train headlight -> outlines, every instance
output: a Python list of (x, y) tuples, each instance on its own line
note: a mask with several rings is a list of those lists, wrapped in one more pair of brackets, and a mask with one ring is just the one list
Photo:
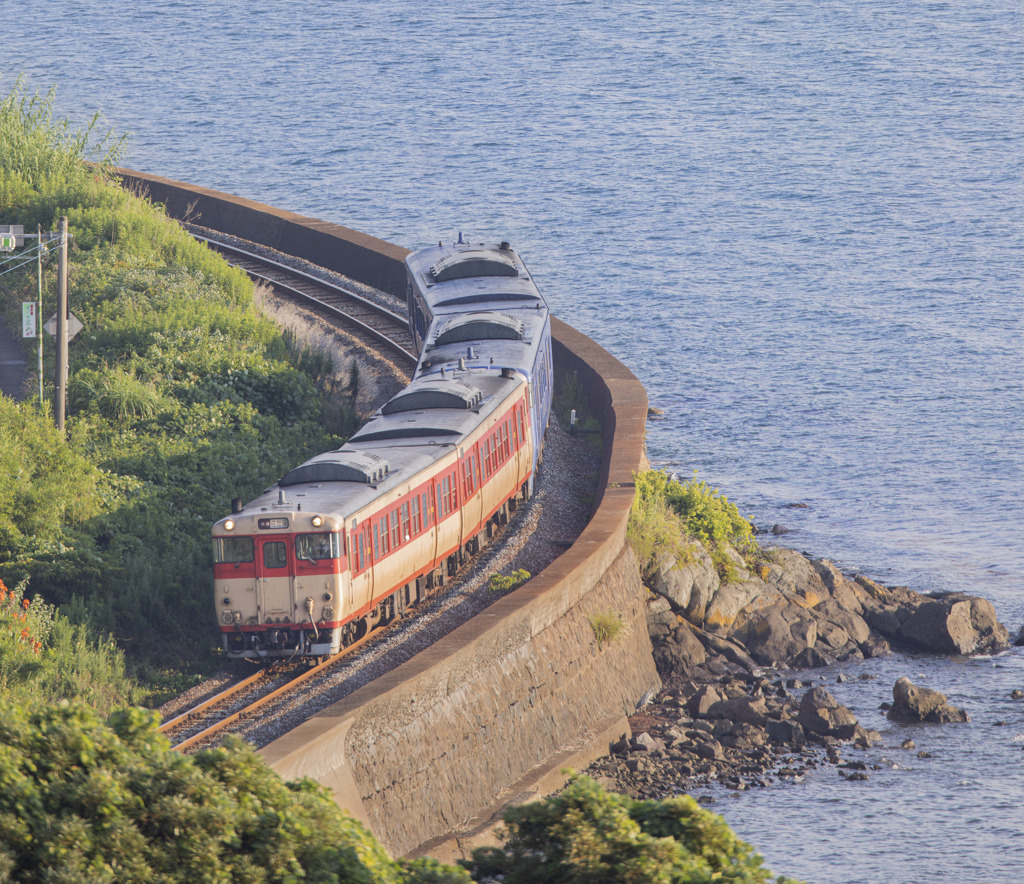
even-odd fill
[(235, 526), (234, 520), (229, 519), (224, 522), (224, 526), (224, 530), (231, 531)]
[(222, 604), (226, 606), (230, 605), (231, 601), (229, 597), (224, 597), (222, 600)]
[(312, 517), (312, 523), (313, 527), (319, 527), (323, 525), (324, 520), (322, 516), (317, 515)]
[(322, 597), (322, 598), (324, 602), (328, 602), (332, 601), (333, 595), (329, 592), (325, 592)]

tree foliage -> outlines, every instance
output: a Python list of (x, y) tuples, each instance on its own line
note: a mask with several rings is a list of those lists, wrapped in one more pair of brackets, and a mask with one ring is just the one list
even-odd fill
[(393, 861), (365, 828), (339, 809), (323, 788), (309, 780), (285, 783), (241, 740), (187, 757), (170, 750), (167, 739), (155, 729), (157, 715), (134, 707), (115, 712), (104, 721), (87, 706), (66, 701), (28, 713), (18, 706), (0, 704), (0, 880), (26, 882), (56, 881), (124, 884), (166, 882), (352, 882), (356, 884), (458, 884), (469, 879), (464, 872), (434, 862), (402, 863)]
[(641, 801), (606, 792), (592, 779), (576, 776), (560, 794), (506, 811), (503, 817), (507, 830), (504, 846), (476, 849), (471, 860), (463, 863), (477, 881), (495, 880), (508, 884), (722, 884), (757, 884), (774, 880), (752, 848), (736, 837), (721, 817), (702, 809), (693, 798), (685, 795), (660, 801)]

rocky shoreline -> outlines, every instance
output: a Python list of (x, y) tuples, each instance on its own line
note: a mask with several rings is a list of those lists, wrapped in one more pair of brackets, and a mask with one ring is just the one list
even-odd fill
[[(663, 690), (629, 718), (633, 737), (620, 739), (610, 754), (591, 765), (586, 772), (608, 788), (634, 797), (657, 799), (715, 784), (737, 791), (800, 779), (814, 768), (834, 764), (846, 780), (867, 780), (869, 765), (864, 760), (843, 758), (842, 749), (865, 749), (882, 740), (879, 732), (868, 730), (820, 684), (820, 668), (887, 654), (894, 648), (946, 655), (994, 654), (1009, 647), (1009, 635), (987, 600), (964, 593), (924, 595), (903, 587), (886, 587), (862, 576), (846, 577), (831, 562), (776, 547), (752, 574), (737, 553), (729, 551), (736, 577), (723, 583), (706, 550), (694, 544), (683, 563), (668, 559), (650, 581), (647, 622)], [(884, 704), (892, 721), (956, 722), (969, 720), (967, 713), (948, 704), (944, 696), (900, 678), (892, 688), (893, 702)], [(900, 748), (911, 752), (915, 747), (908, 739)]]

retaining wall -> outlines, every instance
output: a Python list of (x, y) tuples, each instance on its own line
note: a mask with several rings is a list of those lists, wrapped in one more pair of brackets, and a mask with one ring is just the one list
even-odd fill
[[(604, 449), (594, 515), (574, 545), (533, 579), (410, 660), (322, 712), (261, 751), (272, 767), (284, 777), (310, 776), (331, 788), (338, 803), (367, 824), (393, 854), (428, 852), (443, 859), (473, 847), (473, 833), (483, 831), (502, 806), (558, 787), (563, 766), (582, 766), (607, 751), (609, 743), (628, 731), (627, 717), (647, 691), (660, 687), (645, 623), (642, 587), (635, 559), (624, 540), (633, 493), (632, 474), (642, 463), (647, 401), (642, 385), (625, 366), (586, 336), (553, 319), (555, 372), (575, 371), (602, 428)], [(407, 250), (345, 228), (210, 190), (122, 169), (124, 183), (164, 204), (171, 215), (289, 252), (358, 280), (402, 295), (405, 285), (402, 260)], [(591, 619), (606, 612), (622, 615), (628, 630), (617, 640), (598, 645)]]

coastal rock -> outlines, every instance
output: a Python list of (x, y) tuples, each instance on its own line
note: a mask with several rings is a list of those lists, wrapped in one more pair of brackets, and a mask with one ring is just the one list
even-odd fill
[(683, 612), (690, 621), (699, 625), (703, 624), (706, 607), (720, 585), (720, 579), (709, 554), (699, 543), (693, 543), (687, 550), (688, 561), (681, 563), (671, 557), (664, 560), (652, 582), (653, 591), (667, 599), (678, 611)]
[(705, 628), (726, 632), (735, 625), (741, 612), (754, 611), (769, 605), (781, 598), (779, 591), (763, 581), (755, 579), (748, 579), (740, 581), (721, 584), (706, 607), (705, 616)]
[(708, 719), (720, 719), (763, 727), (767, 719), (767, 704), (763, 698), (743, 696), (742, 697), (728, 698), (713, 704), (706, 713)]
[(830, 736), (839, 739), (852, 739), (858, 735), (859, 724), (852, 711), (838, 703), (832, 695), (824, 688), (818, 687), (806, 693), (800, 703), (797, 720), (804, 729), (820, 736)]
[(966, 711), (949, 704), (945, 695), (937, 691), (916, 686), (906, 677), (901, 677), (892, 688), (894, 701), (886, 716), (891, 720), (902, 723), (929, 722), (939, 723), (966, 722), (970, 720)]
[(690, 715), (697, 716), (704, 716), (712, 705), (724, 699), (712, 685), (702, 685), (687, 702), (686, 708)]
[(997, 619), (993, 606), (985, 599), (960, 593), (954, 593), (926, 600), (901, 626), (900, 635), (907, 641), (932, 652), (962, 655), (997, 652), (1009, 647), (1008, 631)]
[(788, 666), (804, 649), (812, 648), (817, 640), (817, 625), (813, 617), (803, 608), (793, 603), (787, 602), (762, 609), (748, 616), (736, 636), (742, 641), (751, 657), (764, 666)]
[(693, 629), (689, 624), (676, 622), (673, 629), (665, 629), (664, 634), (652, 632), (655, 662), (658, 669), (665, 677), (680, 678), (689, 678), (707, 659), (705, 647), (695, 635)]

